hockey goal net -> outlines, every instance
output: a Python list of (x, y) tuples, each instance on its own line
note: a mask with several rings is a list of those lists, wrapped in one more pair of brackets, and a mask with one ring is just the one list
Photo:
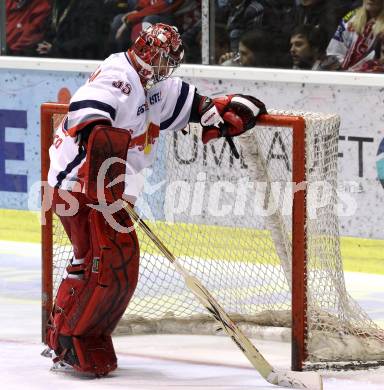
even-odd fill
[[(203, 146), (200, 140), (200, 126), (190, 126), (186, 135), (180, 132), (163, 132), (160, 137), (156, 161), (145, 173), (145, 188), (135, 207), (158, 236), (179, 259), (187, 270), (198, 277), (248, 335), (256, 335), (263, 326), (292, 328), (292, 369), (299, 370), (336, 362), (368, 362), (384, 360), (384, 334), (346, 292), (340, 251), (337, 212), (337, 171), (339, 119), (337, 115), (275, 111), (262, 117), (254, 129), (235, 140), (241, 159), (235, 159), (226, 141), (222, 140)], [(146, 333), (217, 333), (217, 326), (185, 286), (183, 280), (149, 240), (138, 231), (141, 254), (139, 285), (116, 332), (129, 334)], [(70, 244), (62, 226), (50, 210), (44, 210), (43, 239), (43, 290), (42, 294), (43, 332), (56, 292), (72, 254)], [(67, 105), (48, 103), (41, 108), (42, 180), (46, 181), (49, 164), (48, 148), (52, 142), (52, 135), (66, 113)]]

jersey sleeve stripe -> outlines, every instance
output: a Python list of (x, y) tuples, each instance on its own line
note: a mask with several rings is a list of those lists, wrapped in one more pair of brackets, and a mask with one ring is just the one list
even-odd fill
[(86, 150), (83, 148), (81, 148), (76, 156), (71, 162), (67, 164), (66, 168), (57, 175), (56, 180), (57, 178), (57, 184), (54, 186), (59, 189), (63, 181), (66, 177), (73, 169), (79, 165), (86, 156)]
[(94, 122), (97, 122), (101, 120), (106, 120), (106, 118), (94, 115), (90, 115), (86, 118), (84, 118), (82, 122), (78, 124), (74, 125), (72, 125), (67, 131), (67, 135), (68, 133), (71, 137), (75, 137), (77, 134), (79, 132), (85, 127), (89, 125)]
[(189, 91), (189, 84), (182, 82), (182, 84), (179, 96), (176, 103), (175, 108), (171, 117), (165, 121), (160, 123), (160, 129), (162, 130), (166, 129), (171, 126), (174, 121), (176, 120), (180, 113), (188, 97)]
[(72, 102), (69, 107), (69, 112), (73, 112), (81, 109), (88, 108), (93, 108), (108, 113), (111, 119), (115, 120), (116, 116), (116, 112), (115, 108), (114, 108), (108, 104), (95, 100), (82, 100), (80, 101)]

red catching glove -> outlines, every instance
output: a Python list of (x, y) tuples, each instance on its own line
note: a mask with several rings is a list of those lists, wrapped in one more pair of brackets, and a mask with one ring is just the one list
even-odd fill
[(260, 100), (248, 95), (235, 94), (212, 99), (208, 98), (203, 99), (200, 106), (201, 124), (203, 127), (202, 140), (204, 144), (215, 138), (237, 136), (254, 127), (258, 115), (267, 113), (265, 106)]

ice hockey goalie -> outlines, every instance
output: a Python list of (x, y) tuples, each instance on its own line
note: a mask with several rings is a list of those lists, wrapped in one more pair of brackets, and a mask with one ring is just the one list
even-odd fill
[[(141, 190), (140, 173), (154, 161), (160, 132), (182, 130), (191, 122), (199, 122), (203, 127), (202, 141), (205, 143), (220, 137), (234, 137), (253, 127), (258, 115), (266, 112), (263, 103), (251, 96), (235, 94), (213, 99), (198, 94), (195, 87), (171, 75), (183, 59), (183, 48), (177, 28), (163, 24), (156, 24), (143, 31), (128, 52), (112, 54), (73, 96), (70, 103), (68, 114), (56, 131), (54, 144), (50, 148), (50, 165), (48, 181), (53, 190), (53, 209), (60, 219), (73, 247), (73, 256), (58, 290), (46, 332), (47, 345), (55, 352), (54, 363), (72, 367), (78, 371), (104, 375), (118, 367), (111, 336), (113, 331), (127, 307), (137, 284), (139, 263), (139, 244), (129, 216), (121, 205), (121, 198), (134, 204)], [(112, 159), (106, 169), (104, 163)]]

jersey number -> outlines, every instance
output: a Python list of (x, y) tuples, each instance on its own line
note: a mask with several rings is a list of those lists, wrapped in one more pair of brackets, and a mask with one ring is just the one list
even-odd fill
[(127, 95), (129, 95), (131, 92), (132, 87), (131, 86), (129, 83), (118, 80), (120, 81), (114, 81), (112, 82), (112, 86), (121, 90), (121, 92)]

